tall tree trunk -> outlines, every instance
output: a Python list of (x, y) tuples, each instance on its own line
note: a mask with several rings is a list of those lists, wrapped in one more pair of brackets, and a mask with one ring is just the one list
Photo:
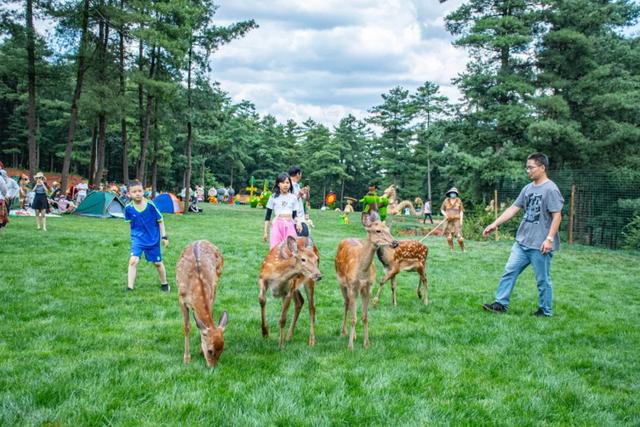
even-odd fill
[(342, 178), (341, 187), (341, 192), (340, 201), (341, 209), (345, 210), (344, 209), (344, 194), (345, 182), (344, 178)]
[(187, 139), (187, 167), (185, 180), (186, 188), (185, 186), (184, 212), (187, 213), (190, 199), (190, 184), (192, 168), (192, 116), (191, 105), (192, 107), (191, 98), (191, 79), (192, 57), (192, 51), (193, 43), (191, 39), (188, 57), (188, 76), (187, 83), (188, 105)]
[[(129, 180), (128, 147), (126, 117), (126, 109), (124, 101), (122, 104), (121, 117), (121, 143), (123, 152), (122, 165), (123, 175), (123, 184), (128, 185)], [(119, 31), (119, 41), (120, 83), (120, 96), (124, 99), (126, 95), (125, 68), (124, 57), (124, 52), (125, 48), (124, 43), (124, 31)], [(121, 10), (124, 10), (124, 0), (121, 0), (120, 7), (121, 5)]]
[[(98, 115), (98, 143), (96, 153), (96, 157), (97, 161), (96, 174), (93, 181), (98, 185), (103, 181), (106, 145), (106, 113), (102, 110)], [(99, 38), (100, 42), (99, 47), (99, 57), (100, 69), (99, 73), (100, 79), (102, 84), (106, 81), (105, 70), (106, 65), (105, 61), (109, 32), (108, 22), (101, 18), (99, 26)], [(104, 5), (101, 1), (100, 6)]]
[(201, 185), (203, 188), (204, 190), (205, 184), (205, 165), (206, 159), (203, 157), (201, 165)]
[[(138, 179), (145, 185), (146, 165), (147, 149), (149, 142), (150, 127), (153, 114), (154, 97), (147, 91), (147, 100), (146, 110), (143, 123), (143, 135), (140, 146), (140, 158), (138, 172)], [(154, 45), (152, 49), (149, 76), (151, 80), (154, 76), (157, 58), (156, 57), (156, 49)]]
[[(143, 85), (141, 81), (138, 85), (138, 101), (139, 123), (139, 138), (140, 144), (142, 147), (142, 142), (144, 138), (144, 98)], [(143, 72), (144, 63), (144, 59), (143, 42), (140, 38), (138, 49), (138, 70), (141, 76)], [(139, 157), (136, 167), (136, 176), (139, 177), (140, 167), (140, 159)], [(141, 24), (141, 30), (143, 27)]]
[(157, 180), (158, 158), (158, 137), (157, 132), (158, 128), (157, 111), (157, 103), (156, 105), (156, 111), (154, 115), (154, 131), (153, 140), (154, 142), (153, 147), (152, 170), (152, 190), (151, 197), (154, 198), (156, 197), (157, 189)]
[(28, 62), (27, 66), (28, 80), (28, 114), (27, 118), (28, 128), (28, 140), (27, 138), (29, 157), (29, 173), (32, 180), (38, 166), (36, 139), (36, 84), (35, 61), (35, 33), (33, 21), (33, 0), (26, 0), (26, 18), (27, 54)]
[(63, 164), (61, 180), (61, 185), (62, 191), (66, 191), (69, 171), (73, 146), (75, 129), (77, 124), (78, 108), (78, 101), (81, 94), (85, 69), (85, 53), (89, 39), (88, 36), (88, 30), (89, 0), (84, 0), (81, 22), (81, 37), (77, 63), (77, 73), (76, 84), (72, 100), (69, 126)]
[(91, 143), (91, 150), (89, 170), (89, 185), (93, 185), (95, 182), (96, 168), (97, 148), (96, 150), (97, 145), (98, 135), (98, 127), (96, 123), (93, 128), (92, 132)]
[(96, 154), (97, 163), (96, 172), (94, 180), (95, 184), (99, 185), (103, 180), (105, 160), (106, 140), (106, 117), (105, 113), (100, 113), (98, 119), (98, 140)]

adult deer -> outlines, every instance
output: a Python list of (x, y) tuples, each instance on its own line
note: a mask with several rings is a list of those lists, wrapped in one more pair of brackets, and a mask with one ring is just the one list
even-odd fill
[(375, 280), (376, 275), (373, 263), (374, 254), (379, 247), (388, 246), (396, 247), (398, 242), (393, 239), (388, 228), (380, 219), (377, 212), (373, 211), (362, 216), (362, 222), (367, 234), (367, 239), (362, 240), (352, 239), (342, 240), (339, 244), (335, 261), (336, 272), (344, 300), (344, 317), (341, 335), (346, 336), (346, 327), (348, 311), (351, 313), (351, 327), (348, 346), (349, 350), (353, 350), (353, 343), (355, 336), (357, 297), (360, 293), (362, 300), (362, 317), (364, 328), (364, 338), (363, 345), (366, 349), (369, 343), (368, 334), (368, 308), (371, 287)]
[(280, 326), (279, 347), (284, 347), (285, 338), (284, 331), (288, 309), (293, 298), (295, 302), (295, 312), (287, 336), (287, 340), (292, 338), (296, 323), (304, 302), (300, 289), (304, 287), (309, 301), (310, 327), (309, 346), (315, 345), (315, 313), (314, 292), (315, 282), (321, 280), (322, 276), (319, 270), (319, 252), (309, 237), (295, 238), (290, 236), (279, 245), (272, 248), (266, 256), (261, 267), (258, 283), (259, 287), (259, 300), (261, 308), (262, 334), (266, 339), (269, 334), (266, 318), (266, 291), (271, 290), (274, 297), (283, 298), (283, 302), (279, 326)]
[(396, 306), (396, 275), (402, 271), (416, 271), (419, 276), (419, 281), (416, 290), (418, 298), (422, 299), (421, 285), (424, 285), (424, 304), (428, 305), (428, 284), (426, 272), (426, 261), (428, 253), (428, 248), (423, 244), (417, 241), (411, 240), (400, 241), (396, 248), (382, 247), (377, 250), (377, 254), (378, 258), (384, 266), (385, 274), (379, 285), (376, 295), (373, 302), (375, 307), (378, 304), (379, 296), (383, 286), (387, 281), (391, 280), (392, 294), (392, 304)]
[(201, 348), (208, 366), (212, 367), (216, 365), (224, 349), (224, 338), (223, 334), (228, 320), (228, 313), (224, 311), (217, 326), (214, 323), (212, 311), (216, 296), (217, 284), (222, 272), (224, 260), (220, 250), (213, 244), (205, 240), (199, 240), (189, 244), (183, 251), (177, 263), (176, 270), (176, 279), (178, 286), (179, 303), (184, 319), (184, 363), (190, 363), (191, 359), (189, 345), (190, 324), (189, 311), (192, 310), (201, 338)]

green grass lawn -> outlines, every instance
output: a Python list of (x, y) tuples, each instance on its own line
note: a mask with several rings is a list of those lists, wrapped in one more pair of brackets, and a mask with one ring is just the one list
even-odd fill
[[(483, 311), (480, 304), (491, 301), (510, 248), (510, 242), (467, 242), (468, 253), (450, 255), (443, 238), (428, 238), (429, 307), (415, 297), (416, 274), (406, 272), (398, 276), (398, 307), (392, 307), (389, 284), (383, 291), (379, 308), (370, 310), (370, 349), (362, 349), (362, 323), (358, 323), (355, 351), (347, 351), (347, 339), (340, 336), (343, 304), (332, 263), (339, 239), (350, 236), (365, 237), (355, 214), (350, 225), (342, 225), (336, 212), (313, 212), (316, 227), (312, 232), (321, 254), (322, 281), (316, 287), (318, 345), (308, 348), (308, 314), (306, 303), (293, 339), (282, 351), (277, 348), (277, 321), (282, 301), (268, 297), (267, 308), (271, 339), (261, 338), (257, 275), (267, 247), (261, 243), (263, 211), (245, 207), (207, 206), (204, 215), (165, 216), (171, 246), (163, 252), (172, 288), (169, 294), (161, 293), (154, 267), (141, 262), (135, 293), (125, 293), (129, 240), (128, 225), (123, 221), (67, 217), (48, 220), (49, 232), (36, 232), (34, 218), (14, 218), (0, 237), (0, 426), (39, 425), (441, 425), (640, 425), (640, 254), (565, 245), (553, 260), (554, 318), (535, 318), (529, 314), (536, 309), (537, 293), (531, 270), (520, 277), (507, 315), (494, 315)], [(214, 313), (217, 321), (223, 308), (229, 311), (225, 351), (216, 370), (208, 369), (198, 350), (199, 334), (192, 328), (192, 363), (184, 366), (182, 325), (174, 279), (176, 261), (186, 243), (205, 238), (220, 247), (226, 260)], [(382, 271), (376, 259), (379, 278)]]

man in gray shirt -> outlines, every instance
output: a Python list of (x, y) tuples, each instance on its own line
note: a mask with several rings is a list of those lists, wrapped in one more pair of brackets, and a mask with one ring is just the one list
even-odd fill
[(561, 213), (564, 200), (556, 184), (547, 177), (548, 157), (540, 152), (528, 155), (526, 168), (529, 179), (533, 182), (524, 187), (513, 205), (484, 230), (482, 235), (486, 237), (521, 210), (525, 209), (522, 221), (518, 229), (513, 247), (497, 289), (495, 302), (482, 305), (485, 310), (497, 313), (506, 312), (509, 305), (510, 296), (519, 275), (531, 263), (533, 267), (537, 284), (539, 297), (538, 310), (533, 315), (547, 317), (552, 315), (552, 291), (550, 270), (553, 254), (559, 247), (559, 240), (557, 233), (561, 220)]

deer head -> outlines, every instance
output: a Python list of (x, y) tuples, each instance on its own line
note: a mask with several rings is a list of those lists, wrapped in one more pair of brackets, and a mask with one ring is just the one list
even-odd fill
[(389, 229), (384, 222), (381, 221), (377, 211), (370, 211), (369, 214), (362, 216), (362, 223), (368, 234), (368, 238), (369, 242), (377, 247), (386, 246), (390, 246), (394, 248), (398, 246), (398, 241), (395, 240), (390, 233)]
[(322, 275), (318, 268), (318, 258), (313, 249), (313, 241), (307, 237), (303, 247), (299, 248), (296, 237), (288, 236), (285, 242), (283, 242), (280, 248), (280, 257), (289, 260), (292, 269), (299, 272), (311, 280), (318, 281), (322, 279)]
[(215, 367), (224, 349), (224, 332), (228, 319), (228, 313), (224, 310), (217, 327), (208, 327), (196, 317), (195, 320), (201, 336), (201, 346), (203, 354), (209, 367)]

